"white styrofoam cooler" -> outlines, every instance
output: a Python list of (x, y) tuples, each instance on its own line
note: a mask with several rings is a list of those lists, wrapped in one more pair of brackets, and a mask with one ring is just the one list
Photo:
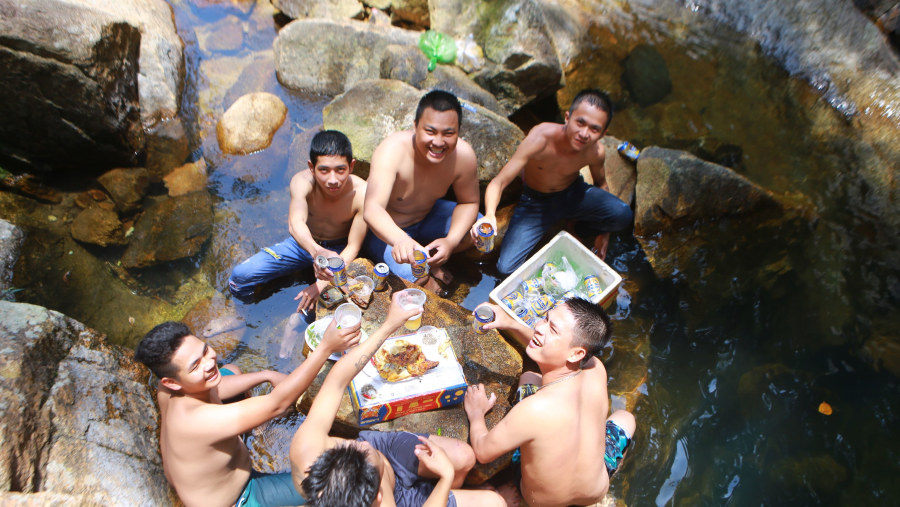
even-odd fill
[(508, 277), (490, 292), (490, 299), (523, 325), (526, 324), (513, 313), (501, 300), (512, 291), (518, 289), (523, 281), (539, 276), (540, 271), (545, 263), (552, 262), (557, 263), (562, 255), (566, 257), (575, 270), (580, 273), (582, 278), (588, 273), (596, 274), (600, 280), (603, 290), (600, 299), (601, 306), (607, 307), (617, 294), (617, 288), (622, 282), (621, 276), (593, 253), (574, 237), (565, 231), (561, 231), (549, 243), (539, 250)]

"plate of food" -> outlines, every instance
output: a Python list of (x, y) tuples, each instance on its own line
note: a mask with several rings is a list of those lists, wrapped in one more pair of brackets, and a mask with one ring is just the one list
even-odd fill
[(385, 343), (372, 358), (371, 363), (383, 379), (388, 382), (397, 382), (425, 375), (428, 371), (437, 367), (441, 362), (429, 360), (425, 355), (421, 346), (401, 338)]
[[(317, 320), (308, 326), (305, 333), (305, 342), (310, 351), (315, 350), (320, 343), (326, 329), (331, 322), (333, 318), (331, 315)], [(368, 338), (366, 331), (361, 329), (360, 343), (364, 341)], [(329, 359), (336, 361), (340, 359), (340, 354), (330, 354)]]

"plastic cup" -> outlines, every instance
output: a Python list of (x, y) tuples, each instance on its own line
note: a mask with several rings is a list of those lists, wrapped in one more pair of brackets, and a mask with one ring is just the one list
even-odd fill
[(421, 326), (421, 322), (426, 296), (424, 292), (418, 289), (406, 289), (400, 292), (402, 293), (399, 302), (404, 310), (409, 310), (417, 308), (421, 311), (417, 315), (408, 319), (405, 325), (406, 329), (413, 331), (417, 330)]
[(367, 308), (372, 296), (373, 291), (375, 286), (374, 281), (370, 277), (363, 275), (350, 280), (349, 285), (351, 289), (351, 298), (360, 308)]
[(362, 313), (361, 309), (352, 303), (345, 303), (338, 306), (333, 317), (337, 323), (337, 328), (340, 329), (350, 328), (357, 325), (361, 321)]

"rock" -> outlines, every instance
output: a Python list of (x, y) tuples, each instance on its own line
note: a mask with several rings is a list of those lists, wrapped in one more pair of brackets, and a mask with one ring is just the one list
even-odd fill
[[(323, 125), (318, 125), (307, 129), (294, 136), (289, 147), (288, 166), (284, 180), (285, 186), (288, 187), (291, 179), (296, 173), (308, 169), (309, 156), (312, 139), (316, 134), (324, 129)], [(359, 174), (359, 168), (360, 164), (358, 161), (354, 169), (354, 174)], [(357, 155), (357, 148), (354, 144), (353, 149), (355, 158)], [(367, 170), (363, 173), (367, 174)]]
[(282, 91), (275, 74), (274, 53), (271, 51), (259, 52), (242, 71), (234, 84), (230, 87), (222, 100), (222, 105), (230, 105), (236, 102), (240, 97), (256, 92), (267, 92), (273, 94), (281, 93)]
[(246, 154), (267, 148), (271, 142), (275, 133), (284, 122), (287, 114), (287, 109), (283, 102), (276, 96), (269, 93), (261, 92), (244, 95), (229, 107), (217, 124), (217, 136), (222, 152), (233, 154)]
[(37, 306), (0, 301), (0, 400), (0, 426), (2, 482), (0, 489), (33, 493), (30, 505), (61, 501), (66, 505), (70, 497), (83, 499), (82, 505), (171, 505), (177, 501), (164, 476), (158, 442), (158, 417), (146, 369), (134, 363), (129, 352), (119, 347), (106, 344), (102, 335), (63, 315)]
[(239, 50), (243, 46), (244, 27), (242, 22), (237, 16), (229, 15), (214, 23), (201, 25), (196, 28), (197, 35), (200, 46), (203, 50), (209, 53), (216, 52), (230, 52)]
[(563, 77), (561, 66), (549, 34), (549, 28), (538, 0), (508, 0), (492, 3), (487, 7), (463, 0), (449, 0), (430, 4), (431, 29), (449, 34), (457, 40), (465, 39), (470, 34), (474, 34), (474, 39), (482, 48), (486, 59), (496, 65), (488, 65), (474, 76), (476, 82), (493, 94), (508, 111), (514, 111), (533, 100), (551, 95), (562, 85)]
[[(488, 391), (497, 394), (497, 403), (487, 415), (487, 424), (490, 429), (511, 409), (509, 402), (522, 371), (522, 359), (520, 353), (494, 330), (482, 335), (474, 334), (471, 312), (426, 290), (427, 299), (421, 324), (446, 328), (468, 384), (483, 383)], [(366, 428), (384, 431), (407, 431), (433, 433), (440, 427), (443, 435), (468, 441), (468, 419), (461, 404), (432, 411), (406, 415), (389, 421), (372, 425)], [(392, 292), (416, 286), (390, 274), (388, 278), (389, 290), (375, 293), (363, 317), (363, 326), (370, 334), (376, 330), (387, 311)], [(357, 414), (353, 411), (349, 396), (345, 392), (333, 430), (338, 434), (350, 436), (360, 429)], [(511, 452), (488, 464), (477, 464), (467, 477), (470, 484), (480, 484), (510, 464)], [(301, 411), (306, 413), (333, 363), (327, 362), (299, 403)], [(366, 259), (357, 259), (348, 266), (348, 273), (351, 277), (372, 272), (372, 263)], [(332, 312), (318, 305), (316, 316), (320, 318)]]
[(182, 165), (190, 153), (188, 139), (182, 121), (178, 118), (159, 122), (145, 131), (146, 139), (146, 168), (149, 173), (151, 181), (158, 182), (174, 168)]
[(146, 193), (149, 182), (149, 172), (143, 168), (130, 169), (120, 168), (106, 172), (98, 178), (99, 183), (105, 188), (116, 204), (119, 211), (126, 214), (136, 211)]
[(79, 241), (104, 247), (114, 245), (122, 245), (127, 243), (122, 228), (122, 224), (115, 212), (96, 206), (81, 211), (72, 222), (70, 230), (73, 238)]
[(0, 218), (0, 300), (12, 300), (13, 296), (12, 292), (13, 288), (11, 284), (14, 266), (19, 256), (21, 248), (24, 242), (24, 233), (14, 225)]
[(782, 206), (769, 192), (729, 169), (705, 161), (683, 152), (655, 147), (643, 149), (637, 165), (635, 232), (641, 235), (651, 235), (662, 231), (728, 216), (747, 216), (766, 209), (778, 209)]
[(335, 0), (327, 2), (322, 2), (314, 0), (272, 0), (272, 4), (285, 15), (293, 19), (304, 18), (320, 18), (340, 20), (354, 18), (360, 18), (363, 14), (363, 5), (357, 0)]
[(274, 43), (277, 78), (283, 85), (293, 89), (334, 96), (344, 92), (362, 80), (377, 79), (381, 74), (381, 65), (386, 49), (390, 45), (417, 47), (418, 33), (394, 27), (388, 27), (357, 21), (341, 21), (317, 19), (297, 19), (281, 29)]
[[(439, 65), (433, 72), (428, 74), (425, 80), (417, 87), (423, 90), (440, 89), (454, 93), (457, 97), (481, 106), (501, 116), (507, 116), (509, 111), (489, 92), (470, 79), (460, 67), (445, 65)], [(464, 111), (464, 120), (467, 113)]]
[(779, 460), (767, 473), (767, 479), (787, 495), (801, 492), (807, 494), (813, 492), (821, 498), (825, 495), (836, 497), (845, 491), (845, 484), (850, 476), (848, 469), (839, 463), (834, 457), (826, 454), (798, 457), (790, 457)]
[(391, 17), (381, 10), (373, 7), (369, 12), (369, 16), (367, 20), (369, 23), (384, 26), (391, 26)]
[(175, 169), (163, 178), (170, 197), (173, 197), (198, 191), (205, 190), (208, 181), (206, 160), (202, 158), (196, 162), (189, 163)]
[[(203, 331), (208, 328), (210, 324), (218, 318), (220, 322), (224, 319), (237, 319), (237, 314), (232, 301), (223, 297), (219, 292), (212, 297), (202, 300), (189, 310), (182, 320), (196, 336), (203, 336)], [(217, 353), (220, 358), (230, 357), (240, 344), (247, 330), (247, 326), (241, 326), (203, 338)]]
[(112, 211), (116, 210), (116, 205), (115, 204), (106, 193), (98, 189), (92, 189), (79, 193), (74, 200), (75, 204), (82, 209), (85, 209), (96, 206)]
[[(419, 90), (398, 81), (388, 80), (363, 82), (334, 99), (323, 111), (324, 128), (339, 130), (345, 133), (351, 140), (357, 160), (370, 161), (375, 148), (389, 133), (412, 128), (415, 109), (422, 94)], [(471, 144), (478, 158), (478, 178), (484, 184), (491, 180), (513, 154), (516, 146), (525, 137), (520, 129), (506, 119), (480, 106), (468, 104), (477, 111), (473, 113), (464, 108), (461, 137)], [(381, 104), (392, 104), (391, 108), (380, 107)]]
[(896, 335), (892, 336), (883, 334), (875, 334), (866, 340), (862, 348), (862, 356), (867, 359), (875, 371), (886, 370), (896, 377), (900, 377), (900, 340), (897, 339)]
[(391, 21), (395, 24), (409, 24), (418, 28), (426, 28), (430, 27), (430, 16), (428, 2), (427, 0), (391, 0), (390, 4), (391, 12)]
[[(618, 153), (617, 148), (621, 142), (618, 138), (606, 135), (601, 141), (604, 145), (606, 156), (604, 165), (606, 181), (610, 192), (626, 203), (633, 203), (636, 181), (636, 171), (635, 164), (625, 159)], [(594, 183), (589, 167), (585, 166), (580, 172), (585, 181), (590, 184)]]
[(129, 246), (122, 256), (122, 265), (126, 268), (140, 268), (188, 257), (198, 253), (203, 243), (208, 239), (212, 229), (212, 203), (208, 192), (202, 191), (163, 200), (147, 209), (136, 222), (134, 233)]
[(176, 32), (171, 8), (164, 0), (135, 0), (128, 2), (113, 0), (3, 0), (0, 4), (0, 33), (5, 34), (0, 52), (0, 93), (18, 98), (0, 105), (0, 136), (18, 160), (37, 166), (50, 165), (55, 169), (70, 170), (90, 165), (105, 168), (117, 165), (131, 165), (144, 147), (143, 125), (150, 125), (157, 119), (177, 114), (184, 74), (183, 45)]
[(402, 81), (418, 88), (428, 76), (428, 60), (419, 48), (414, 46), (390, 44), (386, 48), (381, 64), (380, 78)]
[(26, 173), (14, 175), (9, 173), (5, 173), (0, 176), (0, 188), (9, 190), (17, 194), (32, 198), (43, 203), (57, 204), (63, 201), (59, 191), (45, 184), (44, 178)]
[(661, 54), (649, 45), (642, 44), (635, 47), (625, 61), (625, 71), (623, 77), (633, 100), (643, 107), (657, 103), (667, 96), (672, 90), (672, 85), (666, 63)]

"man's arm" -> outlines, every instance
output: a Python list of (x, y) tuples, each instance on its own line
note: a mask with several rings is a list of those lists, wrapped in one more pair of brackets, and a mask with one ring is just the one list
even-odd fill
[(482, 384), (468, 386), (464, 401), (464, 407), (470, 424), (469, 433), (470, 442), (478, 462), (487, 463), (516, 448), (533, 438), (533, 429), (539, 417), (529, 415), (532, 411), (525, 410), (524, 400), (510, 410), (502, 420), (489, 432), (486, 426), (485, 415), (493, 406), (497, 397), (492, 393), (489, 399)]
[[(353, 185), (355, 193), (352, 206), (354, 215), (348, 235), (347, 246), (341, 251), (340, 255), (344, 260), (345, 264), (349, 265), (358, 255), (363, 243), (367, 230), (366, 224), (363, 213), (367, 186), (360, 178), (361, 183)], [(351, 181), (356, 177), (351, 176)]]
[(605, 148), (601, 141), (597, 142), (598, 147), (596, 156), (589, 162), (589, 168), (593, 181), (593, 185), (609, 192), (608, 182), (606, 181), (605, 170)]
[[(289, 208), (289, 232), (296, 242), (314, 258), (318, 253), (328, 256), (337, 255), (337, 253), (323, 248), (315, 241), (307, 225), (308, 215), (308, 206), (307, 199), (313, 188), (311, 171), (307, 169), (298, 173), (291, 179), (290, 188), (291, 198)], [(333, 280), (333, 274), (327, 269), (321, 269), (313, 262), (313, 267), (317, 278), (328, 281)]]
[(428, 250), (437, 249), (436, 253), (428, 259), (429, 264), (437, 266), (444, 264), (463, 239), (477, 217), (480, 198), (476, 168), (476, 157), (474, 152), (468, 144), (460, 141), (457, 150), (459, 169), (459, 174), (452, 185), (457, 202), (451, 217), (451, 223), (446, 237), (437, 239), (424, 247)]
[(272, 370), (260, 370), (262, 371), (223, 376), (217, 388), (220, 399), (228, 399), (245, 392), (265, 382), (269, 382), (274, 386), (286, 377), (286, 375)]
[(438, 445), (433, 443), (427, 438), (419, 436), (421, 444), (417, 444), (414, 453), (422, 464), (431, 472), (438, 476), (438, 480), (423, 507), (443, 507), (447, 505), (455, 473), (454, 466), (444, 450)]
[(520, 144), (515, 153), (501, 170), (491, 181), (485, 189), (485, 217), (471, 228), (471, 234), (474, 240), (477, 236), (477, 226), (483, 221), (489, 222), (497, 231), (496, 213), (503, 191), (513, 180), (521, 174), (531, 157), (541, 152), (546, 147), (546, 138), (541, 132), (539, 127), (535, 127)]

